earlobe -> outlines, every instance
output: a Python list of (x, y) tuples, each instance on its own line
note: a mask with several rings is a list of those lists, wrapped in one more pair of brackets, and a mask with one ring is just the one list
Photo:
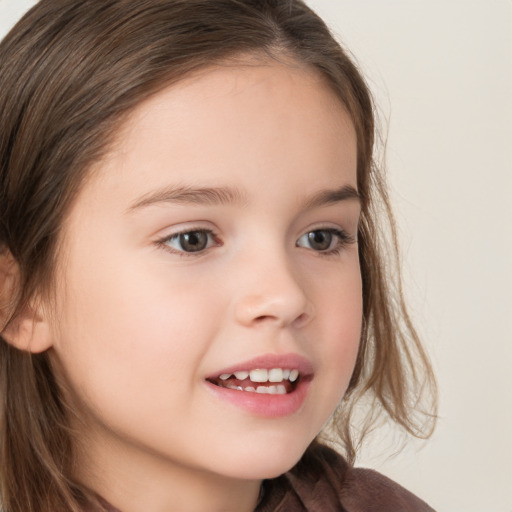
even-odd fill
[(33, 310), (32, 306), (28, 306), (21, 313), (11, 320), (2, 332), (2, 336), (6, 342), (23, 351), (27, 351), (33, 353), (38, 353), (43, 352), (52, 346), (49, 326), (46, 320)]
[(15, 299), (18, 293), (19, 279), (19, 266), (10, 253), (6, 251), (0, 254), (0, 332), (3, 339), (8, 343), (20, 350), (36, 353), (42, 352), (51, 347), (51, 339), (48, 322), (42, 308), (34, 300), (26, 305), (11, 318), (15, 305)]

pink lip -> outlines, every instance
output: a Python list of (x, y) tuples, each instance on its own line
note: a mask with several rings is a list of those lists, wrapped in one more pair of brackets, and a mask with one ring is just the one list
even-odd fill
[(251, 359), (223, 369), (207, 378), (216, 378), (223, 374), (232, 374), (238, 371), (248, 371), (254, 369), (270, 369), (274, 368), (293, 369), (298, 369), (301, 375), (311, 375), (313, 372), (313, 366), (308, 360), (303, 357), (296, 354), (286, 354), (282, 355), (270, 354), (267, 354)]
[(296, 354), (289, 354), (281, 355), (267, 354), (223, 369), (208, 378), (214, 379), (223, 374), (232, 374), (237, 371), (278, 368), (299, 370), (301, 377), (295, 389), (291, 392), (284, 395), (273, 395), (242, 391), (225, 388), (216, 385), (208, 380), (204, 380), (208, 389), (219, 399), (256, 416), (270, 418), (277, 418), (292, 415), (300, 409), (306, 399), (309, 387), (313, 378), (313, 366), (308, 360)]

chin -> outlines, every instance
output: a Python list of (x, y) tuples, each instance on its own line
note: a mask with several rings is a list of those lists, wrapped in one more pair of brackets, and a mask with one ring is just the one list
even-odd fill
[(243, 479), (254, 480), (272, 479), (277, 477), (288, 471), (295, 466), (306, 450), (309, 443), (304, 445), (299, 443), (290, 443), (291, 439), (278, 444), (269, 443), (264, 447), (255, 443), (250, 450), (245, 450), (237, 456), (233, 450), (231, 460), (229, 465), (232, 475)]
[(267, 462), (265, 463), (248, 464), (243, 467), (238, 467), (239, 471), (235, 472), (230, 476), (246, 480), (259, 480), (272, 479), (278, 477), (293, 468), (294, 465), (300, 460), (300, 456), (293, 460), (281, 461), (272, 461), (272, 463)]

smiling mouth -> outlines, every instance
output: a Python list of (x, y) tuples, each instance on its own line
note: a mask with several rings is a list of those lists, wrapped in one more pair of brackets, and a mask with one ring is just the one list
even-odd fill
[(301, 380), (301, 374), (298, 369), (291, 369), (273, 368), (271, 369), (257, 369), (238, 371), (231, 373), (222, 374), (215, 378), (208, 378), (207, 381), (219, 387), (245, 392), (275, 395), (284, 395), (293, 392)]

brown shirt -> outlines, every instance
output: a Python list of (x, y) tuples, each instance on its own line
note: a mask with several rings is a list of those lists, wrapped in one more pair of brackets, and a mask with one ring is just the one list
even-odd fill
[(263, 485), (263, 497), (255, 512), (435, 512), (427, 504), (399, 485), (386, 477), (372, 470), (353, 468), (336, 452), (319, 444), (314, 444), (306, 453), (298, 464), (289, 472), (276, 479), (265, 481)]

